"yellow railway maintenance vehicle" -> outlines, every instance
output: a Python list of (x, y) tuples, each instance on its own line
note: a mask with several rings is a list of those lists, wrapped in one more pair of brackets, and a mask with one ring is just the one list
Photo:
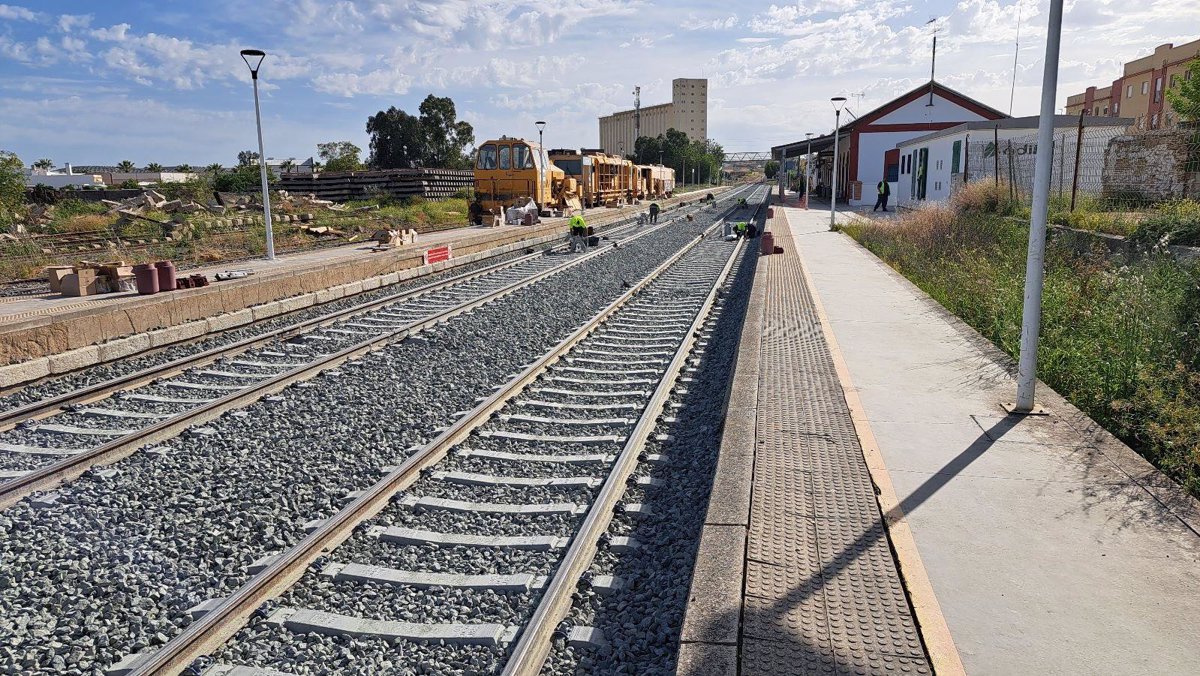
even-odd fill
[(585, 207), (594, 207), (620, 204), (645, 196), (637, 166), (630, 161), (617, 156), (609, 155), (598, 149), (554, 149), (548, 152), (551, 162), (566, 173), (567, 177), (574, 178), (580, 187), (579, 194)]
[(474, 199), (470, 206), (470, 220), (478, 225), (495, 214), (503, 215), (506, 208), (513, 206), (523, 206), (531, 200), (535, 202), (539, 212), (560, 211), (565, 214), (581, 209), (579, 187), (576, 181), (551, 162), (536, 142), (504, 136), (498, 139), (486, 141), (477, 149), (474, 172)]

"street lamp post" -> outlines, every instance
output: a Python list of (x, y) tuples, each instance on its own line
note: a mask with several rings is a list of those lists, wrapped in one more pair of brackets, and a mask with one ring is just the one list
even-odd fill
[(806, 134), (807, 144), (807, 148), (805, 168), (805, 179), (804, 206), (807, 210), (809, 203), (810, 192), (811, 184), (811, 177), (813, 160), (812, 159), (811, 140), (814, 135), (812, 132)]
[(839, 149), (840, 113), (846, 101), (846, 97), (831, 97), (831, 102), (835, 109), (834, 150), (830, 217), (830, 229), (833, 230), (836, 224), (836, 203), (837, 193)]
[[(1044, 260), (1046, 231), (1053, 153), (1048, 151), (1036, 155), (1034, 189), (1031, 211), (1018, 374), (1017, 398), (1010, 410), (1014, 413), (1025, 414), (1038, 413), (1034, 410), (1037, 375), (1037, 353), (1039, 338), (1044, 275)], [(1058, 76), (1063, 0), (1051, 0), (1048, 23), (1038, 138), (1039, 148), (1053, 148), (1055, 99)]]
[(547, 122), (540, 120), (535, 122), (539, 135), (539, 179), (538, 194), (545, 188), (545, 166), (547, 162), (547, 157), (544, 146), (543, 137), (543, 132)]
[(266, 53), (260, 50), (246, 49), (239, 53), (250, 70), (252, 76), (259, 152), (260, 175), (264, 215), (266, 246), (266, 259), (275, 260), (267, 168), (262, 132), (260, 108), (258, 90), (258, 72)]

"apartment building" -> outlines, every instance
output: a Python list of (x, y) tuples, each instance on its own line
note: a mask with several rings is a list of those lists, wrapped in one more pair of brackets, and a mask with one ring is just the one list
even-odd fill
[[(640, 108), (640, 135), (652, 137), (664, 134), (670, 127), (683, 132), (691, 139), (704, 139), (708, 137), (707, 124), (707, 79), (679, 78), (672, 81), (672, 102)], [(635, 110), (626, 110), (599, 118), (599, 133), (600, 147), (610, 154), (632, 154), (638, 131)]]
[(1161, 129), (1173, 127), (1179, 122), (1178, 114), (1172, 108), (1164, 92), (1177, 82), (1190, 78), (1187, 68), (1190, 61), (1200, 56), (1200, 39), (1177, 46), (1170, 43), (1158, 46), (1152, 55), (1124, 63), (1123, 74), (1108, 86), (1100, 87), (1091, 86), (1081, 93), (1069, 96), (1066, 103), (1066, 113), (1074, 116), (1084, 111), (1085, 115), (1132, 118), (1137, 129)]

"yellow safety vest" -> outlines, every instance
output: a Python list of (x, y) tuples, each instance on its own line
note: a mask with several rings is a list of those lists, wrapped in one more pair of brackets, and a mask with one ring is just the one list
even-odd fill
[(573, 215), (569, 221), (569, 226), (572, 231), (578, 230), (579, 229), (586, 230), (586, 225), (585, 221), (582, 216), (578, 215)]

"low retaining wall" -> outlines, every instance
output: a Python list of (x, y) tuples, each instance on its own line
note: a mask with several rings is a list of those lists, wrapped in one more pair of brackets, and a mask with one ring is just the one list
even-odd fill
[[(454, 259), (424, 266), (424, 246), (364, 254), (359, 260), (324, 263), (218, 283), (182, 294), (138, 297), (101, 310), (87, 308), (22, 320), (0, 329), (0, 387), (5, 387), (123, 357), (323, 303), (532, 246), (546, 244), (564, 236), (564, 223), (536, 225), (503, 235), (485, 231), (452, 242)], [(610, 225), (635, 213), (625, 210), (592, 218), (597, 226)], [(686, 196), (663, 201), (664, 207), (676, 207)]]

